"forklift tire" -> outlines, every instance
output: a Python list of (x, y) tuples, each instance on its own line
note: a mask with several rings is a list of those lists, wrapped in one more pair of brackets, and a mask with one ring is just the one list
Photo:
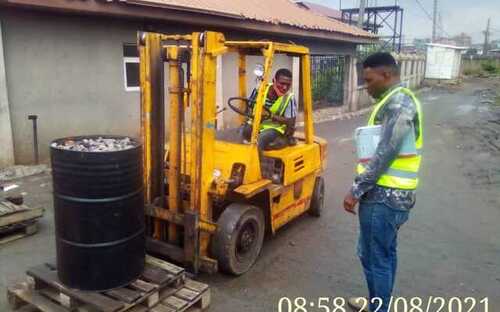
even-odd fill
[(246, 204), (238, 203), (231, 203), (223, 212), (217, 221), (218, 227), (213, 239), (212, 250), (220, 268), (223, 272), (235, 275), (240, 275), (248, 271), (258, 258), (262, 247), (265, 231), (265, 220), (262, 210), (258, 207)]
[(323, 177), (320, 176), (316, 178), (316, 179), (314, 188), (311, 200), (310, 208), (308, 212), (312, 216), (316, 217), (320, 217), (324, 206), (324, 181)]

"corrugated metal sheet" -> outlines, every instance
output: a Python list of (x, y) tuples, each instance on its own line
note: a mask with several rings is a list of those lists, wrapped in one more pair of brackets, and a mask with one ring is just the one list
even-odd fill
[(294, 3), (288, 0), (124, 0), (120, 1), (132, 4), (155, 6), (183, 10), (200, 12), (217, 15), (225, 15), (230, 17), (256, 21), (274, 24), (281, 24), (311, 30), (320, 30), (344, 34), (358, 37), (373, 38), (377, 36), (360, 29), (312, 12), (299, 7)]

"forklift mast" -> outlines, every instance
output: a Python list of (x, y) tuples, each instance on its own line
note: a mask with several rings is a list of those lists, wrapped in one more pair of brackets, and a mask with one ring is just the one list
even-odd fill
[[(258, 92), (254, 123), (250, 144), (256, 146), (263, 107), (265, 87), (269, 80), (275, 51), (301, 57), (302, 95), (304, 106), (305, 143), (313, 144), (312, 103), (311, 99), (308, 50), (304, 47), (270, 42), (252, 42), (226, 41), (221, 33), (212, 32), (194, 33), (187, 35), (169, 35), (143, 32), (138, 34), (138, 44), (140, 55), (141, 121), (141, 132), (143, 143), (144, 177), (147, 223), (147, 252), (168, 257), (173, 260), (182, 263), (196, 273), (200, 270), (212, 272), (217, 271), (217, 261), (209, 257), (210, 236), (216, 231), (217, 227), (212, 214), (213, 210), (210, 192), (214, 179), (214, 164), (216, 136), (216, 79), (217, 57), (228, 52), (238, 52), (238, 74), (239, 97), (246, 97), (246, 54), (250, 51), (259, 51), (264, 57), (264, 75)], [(168, 130), (166, 123), (166, 105), (168, 105)], [(168, 93), (169, 103), (165, 103), (165, 89)], [(168, 74), (168, 90), (164, 85)], [(166, 152), (168, 141), (168, 157)]]

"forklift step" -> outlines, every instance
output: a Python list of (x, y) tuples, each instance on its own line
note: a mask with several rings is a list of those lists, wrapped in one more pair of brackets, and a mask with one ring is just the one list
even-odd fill
[(147, 256), (145, 269), (140, 278), (123, 287), (105, 291), (94, 292), (90, 291), (82, 291), (66, 287), (59, 281), (55, 265), (49, 264), (43, 264), (28, 270), (26, 280), (7, 288), (7, 295), (12, 309), (20, 311), (65, 312), (71, 311), (88, 312), (143, 312), (147, 311), (164, 312), (202, 311), (207, 308), (210, 302), (210, 290), (208, 285), (187, 278), (184, 269), (162, 260)]

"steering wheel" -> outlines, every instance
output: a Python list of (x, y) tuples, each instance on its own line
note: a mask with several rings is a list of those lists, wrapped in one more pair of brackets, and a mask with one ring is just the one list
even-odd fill
[[(253, 111), (249, 106), (249, 99), (244, 97), (232, 97), (228, 99), (228, 105), (232, 110), (238, 114), (246, 117), (250, 119), (254, 119), (253, 112)], [(272, 112), (265, 106), (263, 106), (262, 116), (262, 120), (272, 119), (271, 118), (272, 116)], [(245, 105), (244, 109), (240, 108), (239, 106), (234, 104), (235, 101), (240, 101), (245, 103)]]

